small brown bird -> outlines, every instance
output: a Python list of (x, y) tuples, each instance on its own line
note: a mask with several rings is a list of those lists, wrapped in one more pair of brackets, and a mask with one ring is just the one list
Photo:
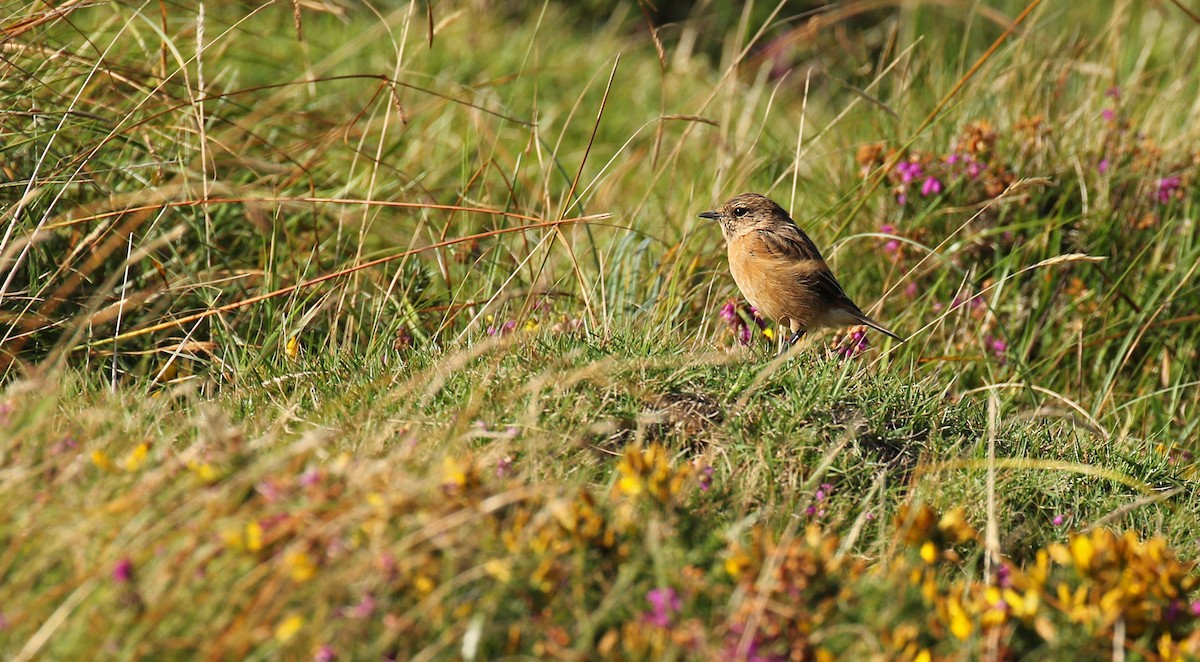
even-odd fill
[(731, 272), (739, 289), (752, 306), (791, 332), (788, 344), (793, 346), (807, 331), (824, 327), (838, 328), (864, 324), (904, 343), (904, 339), (870, 318), (847, 296), (812, 241), (777, 203), (759, 194), (743, 193), (732, 198), (716, 211), (700, 213), (699, 217), (719, 221), (727, 246)]

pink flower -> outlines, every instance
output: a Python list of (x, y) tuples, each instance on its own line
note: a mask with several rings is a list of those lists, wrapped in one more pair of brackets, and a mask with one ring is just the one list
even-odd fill
[(1058, 527), (1063, 525), (1065, 521), (1065, 517), (1060, 513), (1053, 518), (1052, 522), (1054, 526)]
[(987, 167), (986, 163), (972, 160), (967, 167), (967, 174), (973, 179), (978, 177)]
[(896, 165), (896, 170), (900, 173), (902, 182), (909, 183), (919, 178), (923, 173), (923, 168), (920, 163), (912, 161), (906, 161)]
[(1177, 176), (1162, 178), (1158, 180), (1157, 189), (1154, 194), (1158, 201), (1162, 204), (1168, 203), (1182, 184), (1181, 178)]
[(374, 612), (376, 608), (376, 602), (371, 595), (368, 594), (363, 596), (359, 603), (349, 610), (349, 616), (354, 619), (363, 620), (368, 619)]
[(714, 468), (710, 465), (706, 465), (700, 472), (699, 483), (699, 487), (701, 491), (706, 492), (711, 488), (712, 482), (712, 478), (715, 472)]
[(1104, 174), (1108, 171), (1110, 167), (1110, 160), (1106, 157), (1101, 159), (1097, 166), (1097, 169), (1100, 174)]
[(111, 577), (116, 583), (123, 584), (131, 581), (133, 574), (133, 565), (131, 559), (125, 557), (118, 562), (111, 572)]
[(513, 460), (512, 456), (506, 456), (498, 459), (495, 473), (498, 478), (506, 478), (512, 474), (512, 468)]
[(320, 646), (314, 654), (313, 659), (314, 662), (333, 662), (336, 657), (336, 652), (330, 645), (326, 644)]
[(682, 606), (680, 598), (674, 589), (669, 587), (650, 590), (645, 596), (652, 609), (643, 614), (643, 621), (658, 627), (665, 628), (671, 625), (673, 615), (679, 612)]
[(1111, 123), (1115, 120), (1115, 110), (1106, 108), (1102, 111), (1101, 115), (1104, 120)]
[(1007, 349), (1007, 345), (1006, 342), (998, 338), (994, 338), (990, 340), (989, 346), (993, 353), (998, 357), (1002, 356)]

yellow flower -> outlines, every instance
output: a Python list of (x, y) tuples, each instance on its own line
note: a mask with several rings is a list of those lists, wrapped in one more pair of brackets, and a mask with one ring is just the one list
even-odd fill
[(245, 526), (245, 549), (252, 552), (261, 550), (263, 545), (263, 531), (261, 526), (257, 521), (252, 521)]
[(461, 490), (465, 487), (467, 479), (466, 473), (456, 460), (448, 456), (443, 459), (443, 486), (450, 490), (455, 491)]
[(625, 475), (618, 482), (618, 489), (624, 494), (628, 496), (635, 496), (643, 491), (643, 483), (637, 476)]
[(418, 575), (414, 581), (414, 586), (421, 595), (428, 595), (435, 587), (434, 582), (424, 575)]
[(284, 558), (284, 563), (288, 567), (291, 578), (298, 583), (306, 582), (314, 576), (316, 572), (316, 567), (309, 555), (302, 551), (289, 551)]
[(275, 629), (275, 638), (281, 643), (285, 643), (292, 639), (302, 628), (305, 623), (304, 618), (297, 614), (291, 614), (282, 620)]
[(298, 356), (300, 348), (300, 344), (298, 336), (292, 336), (286, 341), (284, 351), (286, 356), (290, 359), (294, 359)]
[(1006, 605), (1000, 589), (990, 585), (985, 591), (984, 596), (984, 600), (988, 608), (984, 610), (981, 616), (981, 624), (985, 627), (992, 627), (1004, 624), (1007, 619), (1009, 605)]
[(1085, 572), (1090, 568), (1095, 552), (1095, 548), (1091, 539), (1084, 535), (1079, 535), (1072, 538), (1070, 542), (1070, 550), (1072, 558), (1076, 566), (1081, 572)]
[(507, 563), (498, 559), (493, 559), (485, 562), (484, 569), (487, 574), (498, 581), (506, 584), (512, 577), (511, 569)]
[(112, 471), (113, 467), (112, 461), (104, 451), (98, 450), (93, 450), (90, 455), (92, 463), (101, 470), (107, 472)]
[(194, 473), (205, 483), (213, 483), (217, 481), (219, 477), (215, 468), (210, 464), (206, 462), (202, 463), (194, 460), (187, 462), (188, 469)]
[(775, 339), (775, 334), (773, 328), (764, 328), (762, 331), (764, 337), (772, 341)]
[(937, 546), (931, 541), (927, 541), (920, 547), (920, 557), (928, 564), (932, 564), (936, 561), (937, 555)]
[(932, 659), (930, 651), (927, 649), (922, 649), (916, 656), (912, 662), (931, 662)]
[(126, 457), (123, 461), (123, 466), (126, 471), (133, 472), (138, 470), (145, 462), (148, 456), (149, 444), (144, 442), (133, 449)]
[(539, 322), (533, 319), (529, 319), (525, 322), (524, 329), (527, 331), (536, 331), (539, 327)]
[(1014, 615), (1020, 618), (1025, 618), (1030, 617), (1036, 614), (1040, 601), (1040, 597), (1036, 591), (1032, 590), (1027, 591), (1023, 594), (1019, 594), (1015, 591), (1011, 589), (1005, 589), (1003, 593), (1004, 601), (1008, 604), (1010, 609)]
[(956, 596), (952, 596), (947, 599), (947, 609), (950, 623), (949, 623), (952, 634), (960, 640), (964, 640), (970, 635), (973, 630), (973, 624)]

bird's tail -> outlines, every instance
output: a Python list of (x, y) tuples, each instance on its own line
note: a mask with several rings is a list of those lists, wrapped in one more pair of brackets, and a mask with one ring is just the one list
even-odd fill
[(906, 339), (898, 335), (861, 312), (856, 317), (858, 321), (867, 326), (891, 337), (901, 343), (906, 342)]

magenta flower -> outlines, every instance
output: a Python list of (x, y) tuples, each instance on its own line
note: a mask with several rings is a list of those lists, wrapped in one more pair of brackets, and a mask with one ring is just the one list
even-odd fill
[(973, 179), (976, 178), (986, 170), (986, 163), (972, 160), (967, 166), (967, 175)]
[(710, 465), (706, 465), (700, 472), (699, 483), (699, 487), (701, 491), (706, 492), (711, 488), (712, 482), (712, 478), (715, 472), (714, 468)]
[(1175, 176), (1158, 179), (1157, 189), (1153, 194), (1161, 204), (1167, 204), (1181, 186), (1182, 182), (1180, 177)]
[(1104, 120), (1111, 123), (1115, 120), (1115, 110), (1107, 108), (1102, 111), (1101, 115)]
[(314, 654), (313, 659), (314, 662), (333, 662), (336, 657), (336, 652), (330, 645), (326, 644), (320, 646)]
[(864, 331), (860, 330), (856, 330), (851, 334), (846, 342), (837, 349), (838, 353), (844, 358), (851, 358), (865, 351), (869, 346), (869, 341)]
[(321, 474), (319, 470), (315, 468), (312, 468), (307, 470), (299, 476), (298, 480), (299, 484), (305, 487), (311, 487), (319, 483), (321, 479)]
[(1101, 159), (1097, 166), (1097, 169), (1100, 174), (1106, 174), (1110, 167), (1110, 160), (1106, 157)]
[(946, 157), (945, 162), (949, 165), (954, 165), (961, 161), (963, 157), (958, 152), (950, 154)]
[(125, 557), (118, 562), (111, 572), (111, 577), (114, 582), (121, 584), (127, 583), (132, 580), (133, 572), (133, 565), (131, 559)]
[(731, 300), (725, 303), (722, 307), (719, 312), (720, 317), (730, 324), (734, 324), (738, 318), (734, 301)]
[(643, 621), (658, 627), (665, 628), (671, 625), (673, 615), (679, 612), (682, 606), (681, 599), (673, 588), (668, 587), (649, 590), (645, 597), (651, 606), (651, 610), (643, 613)]
[(943, 186), (941, 182), (933, 176), (929, 176), (924, 181), (921, 188), (921, 194), (926, 197), (933, 195), (939, 194), (943, 191)]
[(921, 177), (924, 171), (920, 163), (910, 161), (906, 161), (896, 165), (896, 170), (900, 173), (902, 182), (909, 183)]
[(1012, 586), (1011, 574), (1011, 570), (1009, 566), (1002, 563), (998, 568), (996, 578), (998, 587), (1003, 588), (1008, 588)]
[(907, 198), (906, 194), (902, 193), (896, 193), (896, 202), (902, 206), (906, 204)]
[(506, 478), (512, 474), (512, 468), (513, 460), (512, 456), (505, 456), (498, 459), (495, 473), (498, 478)]
[(1065, 522), (1065, 518), (1063, 514), (1058, 514), (1053, 518), (1052, 523), (1055, 527), (1061, 527)]
[(349, 610), (349, 617), (359, 620), (366, 620), (373, 614), (376, 608), (376, 602), (370, 594), (365, 594), (360, 602)]
[(900, 248), (900, 242), (894, 239), (886, 242), (884, 246), (885, 252), (892, 254), (894, 254), (898, 252)]

